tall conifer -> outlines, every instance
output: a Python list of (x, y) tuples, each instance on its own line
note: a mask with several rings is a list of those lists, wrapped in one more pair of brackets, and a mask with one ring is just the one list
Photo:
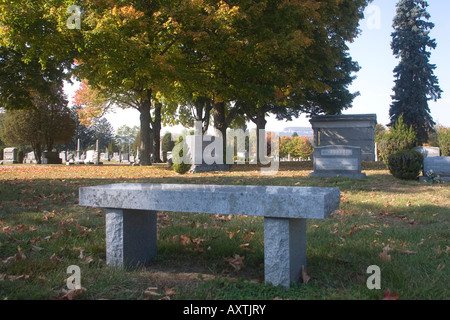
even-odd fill
[(391, 47), (395, 56), (400, 59), (398, 66), (394, 69), (395, 81), (393, 100), (390, 109), (390, 116), (391, 124), (395, 124), (401, 115), (407, 125), (412, 127), (416, 134), (417, 142), (421, 144), (428, 141), (428, 133), (433, 130), (434, 124), (427, 101), (440, 99), (442, 91), (439, 86), (438, 79), (433, 73), (437, 66), (430, 63), (431, 49), (435, 49), (437, 45), (435, 40), (430, 38), (430, 31), (434, 28), (434, 24), (429, 21), (430, 15), (427, 11), (428, 3), (424, 0), (400, 0), (397, 5), (397, 13), (394, 19)]

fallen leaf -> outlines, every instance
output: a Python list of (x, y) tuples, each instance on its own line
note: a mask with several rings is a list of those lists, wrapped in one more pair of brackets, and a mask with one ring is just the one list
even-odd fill
[(387, 247), (383, 248), (383, 252), (379, 254), (380, 259), (384, 262), (390, 262), (391, 260), (391, 256), (387, 253), (391, 250), (390, 249), (388, 245)]
[(161, 295), (157, 292), (158, 288), (156, 287), (150, 287), (144, 290), (144, 294), (147, 296), (159, 296)]
[(18, 252), (15, 256), (15, 260), (17, 261), (26, 259), (26, 257), (22, 250), (20, 246), (18, 246)]
[(234, 234), (236, 234), (240, 232), (240, 230), (233, 232), (228, 232), (228, 231), (226, 232), (230, 240), (231, 239), (236, 235)]
[(305, 270), (304, 266), (302, 266), (302, 282), (306, 284), (310, 281), (311, 278), (310, 277), (307, 273), (306, 268)]
[(243, 259), (244, 261), (245, 257), (242, 257), (237, 254), (234, 254), (234, 256), (230, 258), (224, 258), (224, 261), (228, 262), (233, 268), (237, 271), (241, 270), (244, 266)]
[(81, 247), (76, 247), (72, 248), (76, 251), (79, 251), (80, 252), (78, 257), (79, 259), (83, 259), (84, 257), (84, 249)]
[(15, 259), (15, 256), (10, 256), (3, 260), (2, 261), (3, 264), (6, 264)]
[(191, 239), (190, 236), (185, 235), (181, 235), (183, 236), (180, 236), (180, 244), (183, 245), (187, 245), (191, 243)]
[(58, 298), (53, 298), (56, 300), (72, 300), (76, 297), (80, 295), (84, 292), (88, 290), (83, 287), (81, 288), (69, 290), (63, 289), (62, 291), (64, 295), (62, 297)]
[(166, 285), (164, 288), (164, 294), (167, 296), (171, 296), (176, 294), (176, 292), (174, 288), (168, 288)]
[(383, 293), (383, 297), (382, 300), (398, 300), (399, 296), (399, 294), (391, 294), (390, 289), (388, 289)]
[(15, 231), (16, 231), (21, 234), (25, 232), (26, 232), (27, 226), (24, 224), (20, 224), (22, 225), (18, 225), (15, 227)]
[(216, 214), (215, 216), (215, 220), (220, 221), (230, 221), (232, 217), (232, 215), (231, 214), (227, 216), (222, 215), (220, 214)]
[(191, 240), (192, 242), (193, 243), (198, 246), (200, 246), (203, 242), (207, 241), (205, 239), (201, 238), (196, 238)]
[(94, 258), (92, 256), (88, 256), (85, 260), (84, 263), (86, 264), (90, 264), (93, 260), (94, 262)]
[(30, 277), (30, 275), (20, 275), (18, 276), (11, 275), (7, 276), (8, 280), (13, 281), (21, 279), (29, 279)]
[(12, 231), (11, 227), (7, 226), (8, 227), (3, 227), (2, 230), (2, 232), (9, 233), (13, 232)]
[(63, 263), (64, 262), (61, 258), (57, 257), (55, 253), (51, 255), (50, 260), (60, 263)]

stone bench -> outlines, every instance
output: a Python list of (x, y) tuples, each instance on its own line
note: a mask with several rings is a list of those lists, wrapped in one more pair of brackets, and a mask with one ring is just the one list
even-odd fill
[(233, 215), (264, 216), (264, 245), (265, 281), (276, 286), (281, 285), (287, 288), (301, 277), (302, 265), (306, 270), (306, 219), (324, 219), (339, 208), (340, 200), (340, 192), (338, 188), (289, 187), (259, 186), (244, 186), (169, 184), (114, 184), (79, 188), (79, 202), (81, 206), (106, 208), (106, 242), (107, 264), (117, 267), (125, 267), (148, 263), (157, 253), (157, 211)]

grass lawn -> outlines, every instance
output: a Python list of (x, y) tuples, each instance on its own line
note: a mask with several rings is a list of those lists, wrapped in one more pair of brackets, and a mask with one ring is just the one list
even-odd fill
[[(362, 180), (343, 178), (307, 178), (312, 169), (311, 163), (282, 163), (280, 171), (276, 176), (262, 176), (256, 166), (235, 166), (231, 172), (178, 175), (165, 165), (146, 167), (119, 166), (9, 165), (0, 166), (0, 299), (56, 299), (67, 298), (67, 268), (71, 265), (80, 266), (82, 291), (73, 299), (169, 299), (173, 300), (296, 299), (367, 299), (380, 300), (388, 289), (396, 299), (449, 300), (450, 260), (450, 184), (434, 184), (396, 180), (381, 164), (363, 163), (363, 171), (367, 173), (367, 178)], [(124, 182), (246, 185), (306, 186), (339, 187), (341, 191), (341, 208), (326, 220), (309, 220), (307, 226), (309, 282), (295, 284), (290, 290), (264, 285), (263, 219), (256, 217), (170, 213), (158, 212), (158, 257), (148, 265), (127, 271), (112, 269), (106, 265), (104, 209), (87, 208), (78, 206), (78, 187)], [(371, 274), (366, 272), (370, 265), (378, 265), (381, 271), (381, 288), (370, 290), (366, 284)]]

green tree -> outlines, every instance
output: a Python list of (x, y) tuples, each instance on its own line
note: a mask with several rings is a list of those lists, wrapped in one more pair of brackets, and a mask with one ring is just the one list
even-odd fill
[(164, 134), (162, 141), (163, 160), (165, 163), (167, 160), (167, 152), (171, 152), (175, 145), (175, 144), (173, 140), (172, 139), (172, 134), (169, 132), (168, 132)]
[(106, 118), (101, 118), (101, 119), (91, 126), (90, 128), (92, 131), (94, 140), (99, 142), (98, 143), (99, 150), (105, 150), (113, 140), (115, 136), (114, 129), (111, 124), (110, 124)]
[(81, 123), (78, 114), (79, 106), (73, 106), (71, 110), (73, 118), (76, 119), (75, 134), (70, 142), (63, 144), (57, 146), (58, 150), (77, 150), (78, 144), (78, 140), (80, 140), (80, 150), (86, 150), (91, 147), (95, 145), (95, 135), (93, 131), (90, 126), (87, 126)]
[(437, 126), (436, 132), (437, 136), (437, 140), (438, 148), (439, 146), (441, 152), (441, 156), (450, 156), (450, 128), (446, 128), (442, 126)]
[[(107, 104), (99, 103), (98, 116), (105, 112), (103, 107), (115, 104), (122, 107), (136, 108), (140, 112), (141, 130), (141, 163), (145, 165), (151, 164), (150, 151), (152, 144), (150, 140), (150, 132), (153, 128), (156, 143), (159, 151), (159, 137), (161, 109), (156, 96), (162, 87), (173, 82), (174, 76), (170, 77), (175, 71), (169, 58), (172, 51), (176, 48), (176, 25), (169, 15), (170, 10), (177, 9), (177, 3), (169, 0), (148, 2), (143, 0), (105, 1), (45, 0), (30, 1), (26, 0), (19, 0), (12, 2), (0, 2), (0, 46), (19, 48), (24, 51), (24, 60), (36, 59), (45, 68), (53, 58), (59, 66), (68, 61), (67, 71), (69, 76), (76, 76), (77, 80), (85, 80), (106, 99)], [(80, 5), (82, 14), (82, 28), (78, 30), (71, 30), (65, 25), (69, 17), (67, 10), (70, 5)], [(150, 112), (154, 107), (154, 121)]]
[(44, 145), (48, 151), (52, 151), (56, 144), (70, 142), (75, 132), (76, 123), (71, 111), (67, 106), (67, 101), (61, 99), (60, 103), (49, 103), (35, 96), (35, 102), (36, 108), (29, 110), (13, 110), (7, 111), (3, 120), (0, 134), (3, 140), (9, 145), (20, 144), (31, 145), (35, 154), (36, 160), (40, 163), (42, 148)]
[(47, 101), (57, 101), (58, 97), (54, 97), (54, 87), (58, 86), (62, 87), (63, 81), (68, 77), (64, 71), (65, 64), (58, 65), (58, 63), (51, 58), (44, 69), (37, 59), (27, 59), (24, 53), (4, 46), (0, 42), (0, 107), (10, 110), (17, 109), (29, 109), (33, 107), (33, 103), (37, 96)]
[(181, 13), (191, 13), (177, 17), (190, 33), (180, 35), (185, 37), (183, 50), (191, 72), (196, 76), (195, 82), (182, 80), (181, 85), (189, 88), (200, 96), (208, 96), (211, 100), (214, 127), (225, 136), (225, 132), (233, 119), (244, 111), (247, 117), (256, 124), (258, 129), (264, 129), (266, 113), (274, 113), (281, 119), (289, 119), (303, 112), (316, 113), (339, 113), (342, 109), (350, 107), (354, 94), (349, 93), (347, 87), (353, 79), (351, 73), (358, 70), (357, 65), (348, 57), (346, 41), (351, 41), (358, 33), (358, 24), (367, 1), (324, 1), (319, 3), (314, 1), (301, 2), (260, 0), (262, 1), (238, 1), (231, 3), (212, 1), (194, 2), (201, 3), (198, 15), (195, 6)]
[(112, 154), (111, 155), (115, 152), (119, 152), (120, 150), (120, 149), (115, 140), (114, 139), (109, 143), (108, 148), (108, 154)]
[(313, 146), (309, 139), (305, 137), (301, 137), (297, 135), (290, 137), (285, 136), (281, 137), (280, 142), (280, 156), (286, 158), (290, 154), (294, 158), (299, 158), (306, 159), (310, 157), (313, 151)]
[[(275, 112), (279, 118), (291, 117), (303, 112), (339, 112), (350, 96), (345, 89), (349, 73), (355, 66), (345, 53), (347, 41), (353, 40), (358, 32), (358, 23), (369, 0), (280, 1), (276, 0), (198, 1), (177, 1), (167, 0), (155, 1), (133, 0), (114, 1), (36, 0), (18, 0), (0, 3), (0, 43), (24, 50), (25, 59), (35, 59), (45, 67), (53, 58), (58, 65), (70, 60), (69, 74), (86, 81), (100, 94), (103, 99), (90, 99), (98, 102), (82, 104), (94, 108), (87, 113), (98, 117), (111, 105), (136, 108), (140, 112), (141, 128), (141, 156), (143, 164), (150, 164), (149, 153), (150, 148), (149, 133), (153, 129), (156, 158), (159, 151), (159, 136), (161, 119), (166, 117), (163, 111), (169, 110), (168, 119), (178, 105), (191, 105), (204, 110), (196, 115), (206, 126), (212, 114), (214, 128), (224, 136), (235, 118), (243, 115), (242, 106), (245, 102), (250, 118), (256, 115), (258, 126), (265, 126), (263, 119), (268, 112)], [(65, 26), (68, 18), (67, 6), (81, 4), (82, 29), (70, 30)], [(176, 100), (169, 105), (167, 96)]]
[(433, 130), (434, 124), (427, 101), (440, 99), (442, 91), (438, 84), (438, 80), (434, 73), (436, 66), (429, 62), (431, 54), (429, 49), (435, 49), (437, 45), (435, 40), (430, 38), (430, 31), (434, 28), (434, 24), (428, 21), (431, 15), (427, 12), (428, 2), (423, 0), (400, 0), (397, 5), (397, 13), (394, 19), (391, 47), (395, 56), (400, 59), (398, 66), (394, 69), (395, 81), (393, 100), (390, 109), (391, 124), (394, 124), (403, 114), (403, 120), (407, 125), (412, 127), (417, 137), (418, 145), (428, 141), (429, 132)]
[(139, 126), (130, 127), (126, 125), (123, 125), (117, 129), (117, 133), (115, 137), (115, 140), (120, 147), (121, 151), (124, 152), (128, 153), (132, 148), (134, 142), (139, 134), (140, 130)]

